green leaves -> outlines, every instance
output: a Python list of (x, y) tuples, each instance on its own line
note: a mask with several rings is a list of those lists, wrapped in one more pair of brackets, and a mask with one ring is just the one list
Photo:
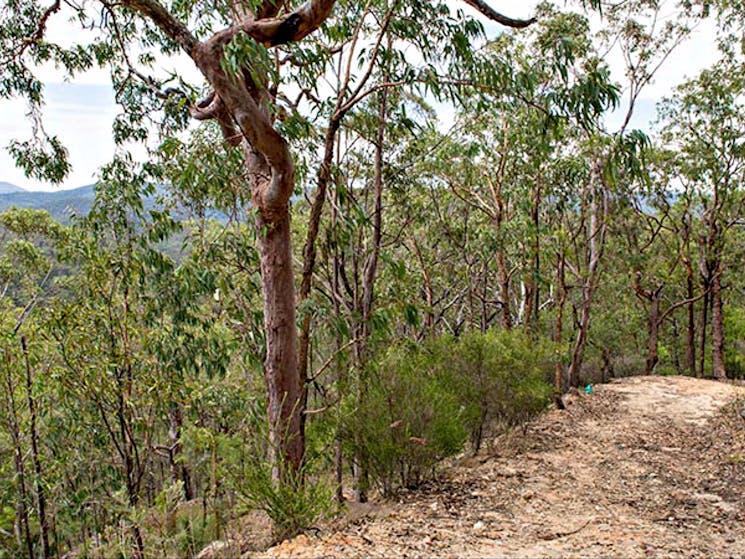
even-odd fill
[(637, 181), (644, 183), (649, 183), (648, 166), (648, 153), (651, 147), (650, 138), (640, 130), (632, 130), (616, 138), (612, 146), (610, 154), (603, 170), (604, 179), (608, 185), (615, 186), (620, 176), (626, 181)]
[(68, 161), (68, 153), (56, 135), (41, 140), (20, 142), (12, 141), (8, 148), (9, 153), (15, 160), (16, 165), (24, 170), (25, 176), (53, 183), (61, 183), (66, 177), (70, 170), (70, 165)]
[(223, 70), (234, 78), (249, 79), (251, 86), (262, 90), (268, 88), (270, 84), (276, 83), (279, 78), (275, 61), (267, 48), (239, 30), (225, 47), (221, 63)]

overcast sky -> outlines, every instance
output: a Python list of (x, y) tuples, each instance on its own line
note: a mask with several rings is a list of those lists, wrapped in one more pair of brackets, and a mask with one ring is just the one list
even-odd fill
[[(59, 136), (69, 151), (73, 169), (66, 181), (60, 187), (28, 179), (16, 167), (5, 149), (12, 139), (26, 140), (31, 136), (26, 104), (20, 100), (0, 100), (0, 181), (7, 181), (29, 190), (50, 190), (74, 188), (95, 182), (98, 168), (111, 159), (115, 149), (111, 133), (111, 123), (118, 111), (113, 96), (106, 71), (98, 70), (76, 77), (73, 83), (63, 83), (60, 74), (52, 68), (44, 68), (39, 74), (46, 83), (44, 119), (46, 131)], [(716, 60), (717, 54), (714, 44), (715, 28), (713, 22), (706, 22), (694, 31), (689, 41), (679, 47), (658, 73), (654, 83), (647, 88), (639, 102), (632, 127), (646, 128), (654, 118), (656, 103), (687, 77), (693, 76)], [(52, 22), (50, 39), (67, 43), (71, 40), (84, 41), (84, 35), (67, 22), (65, 17), (58, 16)], [(492, 0), (490, 5), (512, 17), (530, 17), (536, 1)], [(184, 59), (167, 63), (190, 75), (195, 75), (190, 62)], [(615, 79), (621, 81), (622, 66), (614, 60), (609, 60)], [(611, 130), (621, 119), (620, 114), (607, 117)], [(498, 27), (490, 25), (486, 27), (492, 36), (498, 32)]]

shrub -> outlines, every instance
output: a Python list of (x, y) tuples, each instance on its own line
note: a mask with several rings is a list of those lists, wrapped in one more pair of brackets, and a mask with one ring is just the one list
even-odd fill
[(392, 347), (369, 368), (359, 385), (344, 402), (342, 430), (348, 453), (365, 465), (372, 478), (384, 494), (389, 494), (399, 486), (413, 487), (431, 476), (438, 461), (461, 451), (469, 436), (476, 451), (480, 448), (487, 425), (493, 421), (509, 428), (523, 423), (544, 409), (553, 393), (546, 379), (553, 369), (553, 344), (544, 340), (535, 341), (521, 332), (491, 331), (485, 334), (473, 332), (456, 339), (444, 335), (421, 344), (404, 343)]
[(438, 374), (437, 359), (433, 353), (418, 345), (404, 344), (393, 347), (367, 371), (365, 381), (344, 404), (342, 429), (348, 453), (366, 465), (372, 479), (384, 494), (389, 494), (399, 486), (413, 487), (430, 477), (438, 460), (460, 451), (468, 436), (465, 411), (455, 390)]
[(544, 339), (534, 340), (521, 331), (492, 330), (484, 334), (477, 332), (470, 332), (461, 337), (453, 351), (448, 351), (443, 365), (452, 369), (459, 379), (461, 401), (464, 406), (477, 405), (477, 414), (471, 414), (471, 441), (476, 452), (480, 449), (487, 426), (494, 422), (505, 427), (513, 427), (524, 423), (544, 409), (552, 394), (552, 388), (546, 380), (551, 376), (554, 343)]
[(311, 478), (309, 466), (293, 474), (289, 468), (281, 484), (272, 480), (270, 466), (257, 462), (244, 469), (244, 475), (237, 487), (241, 496), (249, 508), (261, 510), (267, 513), (273, 523), (273, 535), (276, 542), (292, 537), (309, 528), (321, 517), (330, 512), (334, 505), (331, 488), (326, 484)]
[(335, 506), (330, 485), (317, 476), (319, 457), (308, 451), (300, 471), (293, 472), (291, 467), (283, 468), (282, 481), (278, 482), (273, 479), (268, 450), (270, 444), (266, 419), (262, 409), (253, 406), (246, 415), (243, 436), (223, 441), (225, 447), (220, 449), (223, 460), (222, 470), (226, 475), (224, 479), (225, 485), (236, 493), (246, 510), (240, 512), (259, 510), (265, 512), (273, 523), (273, 539), (278, 542), (295, 535), (312, 526), (320, 518), (332, 512)]

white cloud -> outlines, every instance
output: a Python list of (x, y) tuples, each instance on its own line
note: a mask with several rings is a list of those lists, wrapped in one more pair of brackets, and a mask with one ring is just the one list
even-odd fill
[[(50, 66), (46, 66), (38, 73), (49, 85), (47, 89), (46, 126), (49, 132), (60, 136), (70, 153), (74, 171), (60, 188), (72, 188), (93, 182), (97, 168), (112, 158), (115, 148), (111, 135), (111, 122), (117, 112), (110, 86), (108, 71), (99, 69), (74, 77), (74, 84), (62, 84), (63, 73)], [(717, 54), (714, 44), (716, 30), (712, 21), (701, 23), (685, 44), (681, 45), (661, 69), (655, 80), (643, 93), (643, 106), (632, 125), (643, 127), (653, 114), (652, 106), (688, 76), (692, 76), (716, 60)], [(1, 100), (0, 107), (0, 148), (5, 148), (11, 139), (26, 139), (30, 132), (30, 125), (25, 115), (26, 109), (20, 100)], [(70, 14), (59, 14), (50, 21), (50, 38), (67, 45), (90, 40), (94, 32), (81, 30), (77, 23), (68, 21)], [(12, 182), (28, 189), (55, 189), (50, 185), (29, 181), (16, 167), (3, 149), (0, 153), (0, 180)], [(517, 2), (506, 0), (491, 0), (491, 5), (497, 10), (513, 18), (529, 18), (535, 13), (536, 0)], [(160, 62), (160, 70), (177, 72), (189, 81), (199, 83), (201, 78), (191, 61), (184, 55)], [(623, 80), (623, 66), (618, 56), (608, 58), (615, 80)], [(461, 7), (468, 13), (476, 13), (461, 0), (450, 0), (451, 6)], [(490, 36), (500, 31), (499, 26), (486, 24)], [(614, 120), (611, 114), (609, 124)]]
[[(111, 132), (111, 124), (117, 112), (110, 85), (48, 84), (45, 91), (47, 101), (44, 111), (44, 126), (47, 133), (58, 136), (68, 150), (73, 169), (69, 177), (59, 187), (26, 178), (4, 148), (0, 153), (0, 179), (31, 190), (49, 190), (73, 188), (92, 183), (98, 168), (112, 157), (115, 148)], [(27, 114), (27, 108), (21, 100), (2, 101), (1, 108), (5, 117), (0, 120), (0, 147), (5, 148), (11, 140), (25, 140), (31, 136), (31, 124)]]

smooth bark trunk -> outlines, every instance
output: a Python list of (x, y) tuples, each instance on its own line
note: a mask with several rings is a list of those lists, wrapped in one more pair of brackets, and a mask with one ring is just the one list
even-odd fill
[[(331, 179), (334, 149), (336, 144), (336, 137), (341, 121), (341, 115), (334, 114), (327, 129), (324, 146), (324, 155), (319, 172), (315, 196), (311, 207), (306, 238), (303, 250), (303, 269), (298, 302), (301, 306), (310, 296), (313, 276), (315, 268), (317, 251), (316, 244), (320, 228), (320, 223), (329, 183)], [(302, 406), (303, 410), (307, 409), (308, 389), (309, 352), (312, 314), (307, 308), (302, 317), (298, 343), (298, 373), (300, 385)], [(300, 417), (300, 435), (304, 440), (306, 418), (304, 414)]]
[[(557, 253), (557, 310), (554, 340), (558, 350), (563, 342), (563, 316), (567, 293), (565, 279), (565, 258), (563, 253)], [(554, 397), (557, 408), (564, 409), (564, 404), (562, 399), (563, 391), (563, 365), (562, 352), (557, 351), (557, 358), (555, 363), (554, 380)]]
[(658, 353), (660, 317), (660, 289), (651, 294), (650, 301), (650, 307), (648, 319), (648, 334), (647, 353), (645, 374), (652, 375), (659, 360)]
[(590, 250), (587, 274), (583, 279), (581, 317), (568, 371), (569, 381), (572, 386), (578, 386), (581, 373), (591, 320), (591, 309), (594, 299), (600, 269), (600, 265), (605, 246), (607, 223), (608, 202), (606, 193), (602, 184), (598, 187), (598, 170), (593, 170), (589, 191), (591, 195), (590, 209), (589, 246)]
[(687, 372), (691, 377), (696, 377), (696, 339), (695, 316), (694, 286), (692, 270), (689, 270), (687, 281), (687, 297), (690, 301), (687, 306), (686, 352), (685, 359)]
[[(373, 214), (372, 223), (373, 227), (371, 252), (366, 262), (363, 277), (361, 308), (361, 334), (358, 346), (358, 358), (360, 366), (360, 372), (364, 370), (368, 358), (370, 330), (370, 322), (373, 305), (374, 291), (377, 274), (380, 248), (382, 240), (382, 201), (383, 179), (383, 159), (387, 113), (388, 90), (384, 89), (379, 93), (378, 123), (375, 144), (374, 175), (373, 180)], [(359, 502), (366, 502), (369, 483), (368, 465), (358, 457), (354, 471), (355, 475), (356, 497)], [(362, 387), (358, 395), (360, 399), (365, 398), (364, 383), (360, 383)]]
[(722, 273), (722, 268), (721, 263), (717, 263), (712, 280), (711, 298), (712, 310), (712, 353), (713, 373), (715, 378), (721, 381), (727, 379), (724, 355), (725, 346), (724, 323), (722, 293), (721, 279)]
[(500, 297), (501, 310), (500, 317), (500, 325), (503, 330), (510, 330), (512, 327), (512, 314), (510, 302), (510, 277), (505, 262), (503, 246), (501, 240), (497, 249), (497, 264), (499, 277)]
[(568, 370), (569, 384), (575, 387), (579, 385), (580, 381), (580, 374), (584, 360), (584, 355), (591, 318), (591, 308), (594, 289), (588, 286), (583, 289), (583, 297), (580, 322), (572, 352), (572, 356)]
[(702, 379), (705, 375), (706, 348), (707, 338), (708, 314), (708, 307), (711, 295), (709, 281), (705, 279), (703, 288), (705, 293), (702, 304), (700, 324), (701, 324), (701, 331), (699, 357), (699, 372), (698, 376)]
[(531, 214), (531, 218), (533, 229), (533, 236), (531, 240), (531, 263), (532, 265), (526, 293), (527, 304), (524, 324), (526, 332), (531, 332), (536, 331), (540, 317), (540, 206), (542, 199), (542, 191), (539, 178), (539, 183), (534, 193)]
[(284, 481), (289, 473), (299, 470), (302, 463), (304, 451), (304, 441), (301, 429), (302, 404), (297, 354), (297, 331), (295, 319), (295, 292), (292, 261), (289, 206), (285, 203), (279, 208), (259, 206), (259, 221), (260, 253), (264, 307), (264, 321), (266, 341), (265, 380), (268, 401), (267, 406), (269, 424), (270, 460), (273, 466), (273, 477), (275, 481)]

